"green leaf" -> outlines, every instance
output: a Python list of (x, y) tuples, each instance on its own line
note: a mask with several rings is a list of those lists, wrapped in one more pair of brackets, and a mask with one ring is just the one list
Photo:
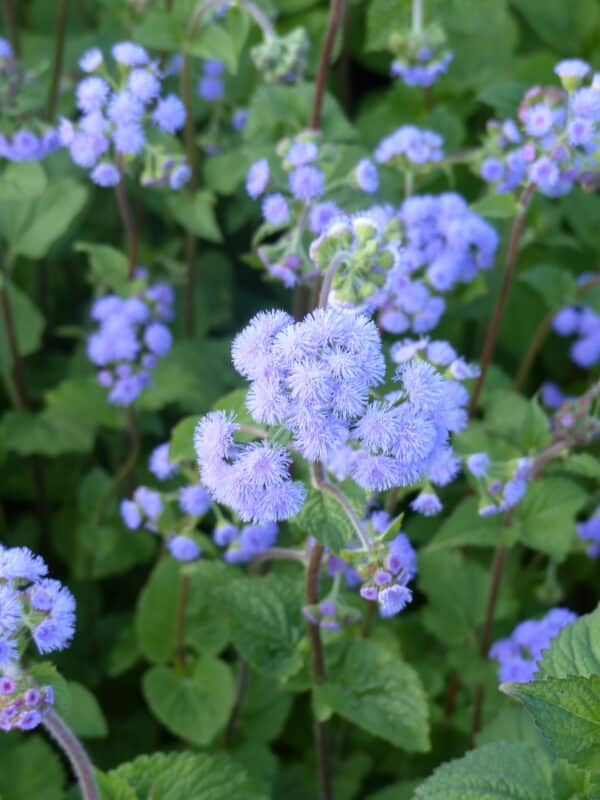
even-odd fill
[(82, 209), (86, 201), (88, 192), (84, 186), (69, 178), (64, 178), (50, 183), (42, 195), (35, 200), (31, 207), (29, 222), (12, 236), (12, 252), (33, 259), (39, 259), (46, 255), (53, 243), (59, 239), (67, 230), (69, 226)]
[(427, 547), (428, 552), (454, 547), (471, 546), (495, 547), (501, 544), (511, 544), (514, 540), (514, 533), (502, 526), (502, 520), (501, 516), (480, 517), (478, 513), (478, 499), (473, 497), (468, 497), (458, 504), (446, 520), (442, 523), (435, 536)]
[(600, 459), (588, 453), (571, 453), (564, 464), (564, 468), (569, 472), (586, 478), (590, 478), (597, 481), (600, 480)]
[(558, 562), (563, 561), (576, 541), (575, 525), (577, 512), (584, 506), (588, 495), (575, 483), (566, 479), (553, 477), (539, 479), (529, 485), (525, 496), (515, 509), (513, 516), (513, 525), (518, 533), (519, 540), (531, 548), (545, 553)]
[(322, 544), (335, 552), (339, 552), (346, 547), (357, 536), (353, 526), (346, 513), (335, 498), (327, 492), (316, 489), (309, 489), (306, 501), (301, 510), (294, 520), (305, 533), (314, 537)]
[(551, 678), (542, 680), (535, 680), (529, 683), (507, 683), (500, 686), (503, 692), (520, 701), (525, 707), (544, 736), (550, 743), (557, 756), (585, 769), (598, 769), (600, 765), (600, 675), (593, 675), (589, 677), (570, 677), (562, 679)]
[(524, 419), (520, 437), (522, 446), (526, 450), (541, 450), (550, 443), (551, 439), (550, 423), (546, 414), (538, 401), (537, 397), (533, 397), (529, 402), (528, 408)]
[(174, 559), (165, 558), (155, 566), (138, 600), (135, 619), (135, 628), (141, 652), (151, 662), (159, 664), (169, 662), (175, 650), (176, 616), (181, 582), (179, 565)]
[(132, 34), (132, 40), (146, 47), (171, 52), (177, 52), (181, 50), (184, 39), (185, 29), (184, 24), (175, 14), (153, 9), (147, 9), (141, 19), (140, 23), (134, 27)]
[(108, 727), (103, 713), (93, 694), (84, 686), (75, 682), (69, 682), (68, 686), (71, 697), (71, 702), (68, 712), (63, 714), (63, 719), (76, 735), (83, 738), (102, 738), (108, 736)]
[(329, 682), (315, 687), (315, 701), (321, 713), (326, 714), (329, 709), (374, 735), (383, 738), (396, 746), (412, 752), (426, 752), (429, 748), (428, 708), (424, 690), (417, 673), (378, 643), (369, 640), (351, 643), (341, 664), (336, 667)]
[(188, 460), (194, 460), (195, 454), (193, 440), (195, 427), (201, 417), (194, 415), (185, 418), (178, 423), (173, 429), (171, 433), (169, 449), (169, 457), (171, 461)]
[(244, 703), (240, 713), (239, 729), (245, 740), (255, 742), (266, 742), (274, 740), (280, 735), (288, 717), (292, 704), (293, 696), (290, 692), (280, 688), (271, 678), (251, 669)]
[(194, 56), (204, 59), (217, 59), (223, 62), (231, 74), (236, 74), (239, 53), (239, 49), (231, 34), (218, 24), (201, 26), (194, 37), (185, 41), (184, 50)]
[(501, 742), (484, 746), (469, 753), (465, 756), (442, 765), (415, 791), (414, 800), (512, 800), (549, 800), (553, 798), (551, 765), (543, 749), (526, 744)]
[(232, 638), (241, 655), (260, 672), (285, 678), (292, 675), (300, 669), (302, 662), (298, 648), (304, 629), (300, 613), (301, 600), (298, 590), (282, 577), (271, 575), (263, 577), (242, 578), (230, 583), (224, 598), (232, 618)]
[(107, 391), (98, 382), (93, 375), (65, 379), (55, 386), (47, 391), (45, 398), (47, 408), (71, 416), (75, 422), (83, 428), (87, 428), (94, 432), (101, 426), (105, 426), (118, 429), (124, 427), (124, 416), (123, 411), (107, 402)]
[(102, 800), (137, 800), (138, 796), (132, 786), (123, 778), (113, 772), (108, 774), (95, 770), (95, 775), (97, 784), (100, 791)]
[(186, 752), (177, 754), (173, 753), (167, 754), (160, 753), (149, 756), (140, 756), (133, 761), (122, 765), (110, 773), (125, 781), (135, 789), (137, 800), (196, 800), (268, 800), (267, 795), (256, 788), (243, 769), (228, 757)]
[(552, 641), (549, 649), (545, 651), (536, 678), (565, 678), (569, 676), (589, 677), (595, 674), (600, 676), (600, 609), (596, 609), (593, 613), (582, 616), (562, 629)]
[(86, 423), (79, 420), (66, 411), (55, 408), (49, 408), (39, 413), (18, 410), (6, 412), (0, 422), (0, 441), (5, 448), (23, 455), (40, 454), (50, 456), (55, 456), (70, 452), (85, 453), (92, 449), (93, 441), (93, 430)]
[(32, 735), (24, 740), (14, 740), (0, 750), (0, 794), (3, 800), (32, 800), (37, 797), (46, 800), (64, 800), (65, 773), (58, 753), (40, 736)]
[(475, 212), (491, 219), (506, 219), (515, 217), (519, 210), (518, 202), (513, 194), (499, 194), (493, 193), (485, 196), (471, 205), (471, 209)]
[(566, 3), (561, 0), (511, 0), (512, 5), (522, 14), (542, 40), (560, 53), (569, 56), (574, 52), (579, 52), (590, 32), (600, 22), (600, 11), (595, 0), (579, 0), (575, 3)]
[(576, 297), (576, 284), (572, 273), (567, 270), (551, 265), (541, 265), (528, 269), (519, 275), (519, 280), (526, 283), (532, 287), (540, 294), (549, 310), (557, 310), (574, 301)]
[[(18, 352), (22, 356), (27, 356), (37, 351), (40, 345), (44, 326), (44, 319), (39, 310), (24, 292), (15, 286), (9, 283), (7, 292), (15, 333)], [(6, 328), (3, 323), (0, 327), (0, 370), (3, 374), (7, 374), (13, 366), (6, 332)]]
[[(215, 200), (213, 193), (208, 190), (201, 190), (192, 196), (183, 193), (171, 194), (167, 203), (170, 211), (178, 222), (188, 231), (207, 241), (218, 243), (222, 242), (222, 236), (217, 223), (214, 210)], [(215, 31), (211, 26), (210, 31)]]
[(192, 675), (181, 675), (168, 667), (155, 666), (143, 676), (143, 690), (145, 698), (156, 717), (176, 736), (200, 746), (208, 745), (226, 724), (234, 701), (235, 693), (234, 680), (229, 666), (217, 658), (208, 655), (200, 658), (196, 664)]
[(74, 247), (75, 251), (87, 253), (90, 261), (90, 275), (92, 283), (101, 291), (110, 290), (121, 292), (127, 284), (128, 278), (128, 262), (126, 256), (120, 251), (110, 246), (86, 242), (79, 242)]

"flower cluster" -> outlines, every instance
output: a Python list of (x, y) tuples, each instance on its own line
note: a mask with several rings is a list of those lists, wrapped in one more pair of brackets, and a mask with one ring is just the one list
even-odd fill
[(359, 594), (365, 599), (378, 602), (381, 617), (391, 617), (401, 612), (412, 599), (412, 592), (407, 585), (417, 574), (417, 555), (405, 533), (400, 533), (388, 543), (383, 542), (374, 548), (365, 562), (356, 567), (363, 581)]
[(275, 545), (279, 531), (278, 526), (272, 522), (268, 522), (261, 525), (255, 524), (250, 524), (240, 528), (232, 523), (223, 522), (213, 530), (213, 541), (220, 547), (227, 547), (223, 557), (227, 562), (233, 564), (250, 562), (267, 549)]
[(47, 566), (43, 560), (25, 547), (5, 548), (0, 545), (0, 670), (10, 670), (16, 666), (30, 639), (40, 654), (65, 649), (73, 637), (75, 624), (75, 601), (70, 591), (58, 581), (47, 577)]
[(589, 543), (587, 552), (590, 557), (595, 558), (600, 558), (600, 505), (588, 520), (577, 523), (576, 528), (577, 533), (582, 540)]
[(453, 59), (453, 53), (447, 49), (445, 33), (439, 25), (435, 24), (422, 31), (411, 31), (404, 35), (396, 33), (389, 38), (389, 45), (395, 56), (392, 62), (390, 72), (393, 77), (400, 77), (408, 87), (430, 87), (443, 75), (447, 72), (449, 66)]
[(404, 125), (380, 141), (375, 151), (374, 156), (377, 163), (390, 165), (407, 172), (427, 169), (431, 164), (435, 164), (443, 159), (443, 140), (441, 136), (433, 131), (419, 128), (413, 125)]
[(30, 127), (23, 127), (24, 120), (31, 116), (37, 109), (31, 107), (31, 97), (28, 97), (28, 85), (35, 80), (36, 76), (25, 71), (15, 58), (11, 45), (5, 38), (0, 37), (0, 105), (2, 109), (3, 125), (7, 126), (0, 135), (0, 157), (13, 162), (40, 160), (59, 149), (60, 140), (56, 129), (43, 124), (37, 119), (33, 119)]
[(24, 672), (13, 675), (0, 675), (0, 729), (7, 732), (13, 730), (27, 731), (36, 728), (51, 710), (54, 703), (54, 690), (49, 684), (38, 688), (34, 680)]
[(570, 349), (570, 356), (574, 363), (585, 369), (592, 367), (600, 361), (600, 316), (587, 306), (566, 306), (556, 314), (552, 323), (554, 331), (559, 335), (564, 337), (571, 336), (577, 337)]
[(68, 148), (71, 158), (78, 166), (90, 170), (90, 178), (99, 186), (114, 186), (120, 182), (124, 166), (140, 156), (144, 158), (142, 182), (146, 185), (168, 182), (171, 188), (178, 189), (189, 180), (189, 168), (182, 157), (175, 155), (178, 149), (173, 138), (171, 144), (165, 145), (169, 140), (160, 134), (172, 135), (182, 128), (186, 114), (185, 107), (179, 98), (173, 94), (162, 95), (161, 73), (157, 62), (152, 62), (145, 48), (131, 42), (119, 42), (112, 47), (112, 55), (118, 66), (118, 79), (111, 76), (100, 50), (96, 48), (87, 52), (80, 61), (80, 67), (88, 75), (77, 85), (76, 98), (80, 118), (74, 123), (64, 117), (59, 128), (61, 143)]
[(496, 230), (480, 216), (469, 209), (464, 199), (456, 193), (444, 193), (440, 195), (416, 195), (405, 200), (397, 213), (389, 207), (372, 209), (369, 215), (383, 224), (384, 220), (396, 218), (400, 223), (402, 247), (398, 251), (396, 262), (389, 271), (384, 286), (370, 298), (371, 309), (378, 309), (379, 323), (384, 330), (396, 334), (412, 331), (419, 335), (436, 327), (446, 307), (444, 299), (431, 291), (446, 293), (459, 284), (471, 282), (479, 271), (492, 268), (499, 241)]
[(546, 196), (555, 197), (567, 194), (576, 183), (586, 186), (594, 184), (599, 172), (597, 156), (600, 132), (600, 80), (596, 74), (590, 86), (581, 85), (591, 67), (581, 60), (569, 60), (558, 63), (555, 70), (563, 85), (563, 89), (534, 87), (526, 92), (518, 110), (518, 123), (512, 120), (490, 122), (482, 160), (479, 167), (481, 177), (493, 185), (496, 192), (502, 193), (511, 192), (521, 185), (529, 183)]
[(467, 457), (466, 462), (467, 469), (476, 480), (480, 495), (479, 515), (488, 516), (506, 511), (516, 506), (525, 495), (527, 490), (527, 485), (532, 476), (533, 462), (531, 458), (524, 457), (503, 462), (492, 462), (487, 454), (483, 452), (477, 452)]
[(292, 83), (301, 80), (306, 70), (309, 47), (309, 40), (305, 28), (295, 28), (285, 35), (266, 35), (261, 43), (252, 48), (250, 55), (257, 69), (267, 83)]
[(222, 99), (224, 95), (225, 91), (223, 79), (224, 64), (220, 61), (214, 59), (210, 59), (203, 62), (202, 69), (202, 76), (198, 79), (197, 92), (200, 97), (207, 102), (213, 103)]
[[(168, 491), (164, 493), (145, 486), (138, 486), (130, 499), (123, 499), (120, 506), (121, 518), (128, 529), (137, 530), (143, 527), (155, 534), (163, 535), (167, 549), (176, 560), (185, 562), (194, 560), (201, 555), (202, 551), (193, 535), (197, 517), (203, 516), (212, 509), (212, 501), (210, 495), (201, 485), (196, 482), (179, 487), (175, 492)], [(183, 471), (181, 462), (170, 460), (168, 442), (155, 447), (150, 456), (148, 468), (160, 481), (166, 481), (177, 476)], [(179, 513), (184, 515), (181, 524), (175, 524), (171, 513), (161, 517), (170, 500), (176, 500)]]
[(121, 297), (111, 293), (95, 301), (91, 310), (92, 319), (98, 323), (98, 329), (88, 338), (87, 349), (88, 357), (99, 369), (97, 376), (99, 383), (110, 390), (108, 398), (111, 403), (126, 406), (131, 405), (151, 382), (151, 370), (157, 365), (157, 361), (171, 349), (172, 337), (166, 323), (172, 319), (174, 296), (172, 288), (166, 283), (155, 283), (141, 289), (130, 297)]
[(519, 624), (508, 638), (497, 641), (492, 646), (489, 652), (489, 658), (498, 661), (499, 665), (498, 675), (500, 682), (530, 682), (534, 677), (542, 657), (543, 651), (547, 649), (555, 636), (566, 626), (576, 619), (576, 614), (565, 608), (555, 608), (549, 611), (541, 620), (529, 620)]

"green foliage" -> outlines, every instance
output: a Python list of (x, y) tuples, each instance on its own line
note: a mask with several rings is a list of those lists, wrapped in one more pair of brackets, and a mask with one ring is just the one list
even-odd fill
[(311, 489), (302, 509), (296, 518), (296, 522), (305, 533), (315, 537), (319, 542), (337, 552), (345, 548), (355, 535), (352, 524), (336, 498), (325, 490)]

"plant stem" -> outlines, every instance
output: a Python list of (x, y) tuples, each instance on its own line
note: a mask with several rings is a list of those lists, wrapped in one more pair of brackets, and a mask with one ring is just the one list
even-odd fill
[(79, 786), (83, 800), (100, 800), (100, 796), (93, 772), (93, 767), (86, 752), (78, 739), (66, 724), (55, 712), (51, 711), (43, 720), (43, 724), (48, 732), (64, 753), (70, 764)]
[[(314, 717), (313, 727), (318, 768), (319, 784), (319, 800), (333, 800), (333, 791), (330, 752), (330, 746), (329, 727), (327, 722), (323, 722)], [(323, 646), (318, 625), (308, 621), (307, 626), (312, 656), (312, 669), (314, 684), (319, 685), (326, 681), (326, 666)], [(319, 602), (319, 574), (324, 548), (318, 541), (312, 549), (306, 577), (306, 599), (308, 605), (313, 605)]]
[(56, 109), (63, 63), (64, 45), (67, 19), (69, 8), (69, 0), (60, 0), (57, 17), (57, 24), (53, 68), (51, 83), (48, 96), (48, 101), (46, 109), (46, 119), (50, 121), (53, 119)]
[(2, 0), (2, 9), (4, 24), (11, 47), (15, 58), (18, 59), (21, 54), (19, 32), (15, 14), (12, 2), (12, 0)]
[[(550, 331), (553, 322), (559, 310), (555, 310), (548, 313), (539, 326), (532, 340), (528, 350), (519, 368), (514, 383), (514, 389), (521, 390), (531, 370), (537, 356), (543, 345), (546, 338)], [(575, 299), (578, 300), (594, 287), (600, 284), (600, 273), (576, 288)]]
[[(192, 60), (190, 54), (184, 50), (181, 78), (181, 93), (186, 111), (184, 130), (184, 139), (187, 162), (191, 172), (190, 180), (186, 189), (189, 196), (195, 194), (198, 186), (198, 179), (199, 163), (196, 143), (193, 110), (192, 71)], [(186, 335), (191, 338), (195, 332), (196, 257), (197, 253), (197, 240), (194, 234), (186, 231), (184, 251), (186, 268), (186, 286), (184, 326)]]
[(235, 731), (241, 712), (248, 688), (250, 670), (246, 660), (241, 657), (239, 659), (235, 700), (223, 737), (223, 744), (225, 748), (231, 747)]
[(493, 356), (500, 327), (517, 261), (519, 242), (523, 231), (527, 209), (535, 187), (530, 183), (524, 188), (519, 200), (520, 209), (514, 219), (508, 244), (504, 275), (484, 344), (480, 361), (480, 374), (474, 386), (469, 405), (469, 413), (471, 417), (475, 414), (489, 365)]
[(414, 33), (419, 34), (422, 32), (424, 15), (424, 0), (412, 0), (412, 29)]
[(314, 462), (311, 467), (311, 474), (313, 485), (317, 488), (332, 495), (345, 512), (355, 531), (362, 545), (366, 551), (371, 551), (371, 543), (361, 523), (345, 495), (341, 492), (339, 488), (333, 484), (329, 483), (325, 477), (322, 466), (319, 462)]
[(330, 8), (328, 25), (321, 53), (317, 75), (316, 79), (313, 103), (310, 120), (310, 128), (313, 130), (319, 130), (321, 126), (321, 118), (325, 87), (327, 76), (329, 71), (333, 48), (335, 43), (336, 35), (342, 19), (344, 0), (330, 0)]
[(128, 280), (132, 279), (137, 262), (139, 242), (138, 235), (133, 215), (128, 201), (124, 183), (124, 175), (122, 171), (122, 163), (119, 159), (118, 168), (121, 173), (119, 182), (115, 187), (115, 192), (119, 214), (128, 239)]
[(175, 639), (176, 643), (175, 656), (177, 665), (182, 669), (185, 665), (185, 627), (187, 608), (189, 599), (190, 585), (190, 575), (182, 574), (180, 582), (180, 588), (177, 606), (176, 617), (176, 628)]
[(7, 270), (3, 269), (0, 278), (0, 304), (7, 340), (10, 357), (10, 375), (16, 389), (18, 399), (21, 407), (28, 410), (32, 410), (32, 403), (26, 388), (22, 362), (18, 347), (17, 335), (9, 292)]
[(241, 5), (255, 21), (261, 29), (266, 38), (275, 38), (277, 34), (273, 26), (267, 16), (263, 13), (259, 7), (249, 0), (242, 0)]
[(130, 440), (129, 450), (125, 460), (115, 474), (106, 491), (99, 501), (96, 511), (92, 519), (92, 523), (95, 527), (100, 523), (110, 500), (114, 495), (122, 482), (126, 480), (129, 475), (136, 465), (140, 449), (140, 439), (135, 420), (134, 414), (131, 407), (127, 409), (127, 424)]
[(319, 295), (318, 304), (318, 308), (326, 308), (333, 281), (336, 273), (338, 269), (347, 257), (346, 251), (343, 251), (336, 254), (330, 263), (325, 274)]

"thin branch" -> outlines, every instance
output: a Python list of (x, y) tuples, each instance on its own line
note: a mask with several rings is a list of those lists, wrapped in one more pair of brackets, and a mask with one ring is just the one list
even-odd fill
[(2, 0), (2, 12), (4, 21), (4, 25), (14, 56), (16, 59), (20, 58), (21, 53), (19, 32), (12, 0)]
[(422, 32), (424, 16), (424, 0), (412, 0), (412, 28), (413, 32), (418, 34)]
[(223, 737), (223, 744), (226, 749), (230, 748), (233, 742), (234, 735), (241, 713), (247, 692), (250, 672), (248, 662), (240, 656), (238, 666), (238, 670), (235, 699), (234, 703)]
[(523, 231), (527, 209), (535, 187), (530, 183), (524, 189), (519, 200), (520, 209), (513, 221), (507, 251), (504, 275), (480, 359), (480, 374), (474, 386), (469, 405), (469, 413), (471, 417), (475, 414), (490, 362), (493, 356), (500, 327), (517, 261), (519, 242)]
[[(514, 382), (514, 389), (521, 390), (545, 341), (551, 329), (552, 324), (555, 318), (558, 313), (558, 309), (548, 313), (539, 326), (533, 338), (526, 354), (521, 363)], [(576, 300), (580, 299), (590, 290), (600, 284), (600, 273), (576, 288), (575, 294)]]
[(344, 0), (331, 0), (328, 25), (321, 53), (317, 75), (316, 79), (313, 103), (310, 120), (310, 128), (313, 130), (319, 130), (321, 126), (321, 116), (326, 82), (329, 71), (332, 54), (337, 32), (341, 23), (343, 12)]
[(275, 38), (277, 35), (273, 26), (267, 16), (263, 13), (259, 7), (249, 0), (242, 0), (241, 5), (255, 21), (261, 29), (266, 38)]
[(120, 486), (128, 477), (136, 465), (140, 449), (140, 439), (135, 420), (132, 408), (127, 408), (127, 424), (130, 441), (129, 449), (125, 460), (115, 474), (105, 493), (101, 498), (92, 519), (92, 523), (95, 527), (101, 522), (109, 502), (115, 494)]
[(25, 384), (24, 373), (21, 356), (19, 350), (16, 330), (9, 291), (7, 270), (3, 269), (0, 278), (0, 304), (10, 357), (10, 374), (16, 390), (18, 400), (22, 408), (31, 410), (33, 405)]
[(60, 0), (57, 17), (54, 58), (52, 76), (48, 97), (48, 101), (46, 111), (46, 119), (50, 121), (54, 118), (58, 98), (63, 61), (66, 26), (69, 8), (69, 0)]
[(311, 475), (314, 487), (333, 496), (345, 512), (355, 531), (362, 545), (366, 551), (371, 551), (371, 543), (361, 523), (345, 495), (333, 484), (329, 483), (325, 477), (322, 466), (318, 461), (311, 465)]
[[(318, 765), (319, 787), (319, 800), (333, 800), (333, 790), (330, 746), (329, 727), (327, 722), (321, 721), (315, 716), (313, 721), (315, 745)], [(319, 625), (308, 620), (307, 626), (312, 656), (312, 672), (315, 685), (319, 685), (325, 682), (327, 678), (325, 658)], [(306, 581), (306, 598), (308, 606), (319, 603), (319, 579), (321, 560), (325, 549), (320, 543), (316, 543), (312, 548)]]
[(326, 308), (329, 296), (336, 273), (339, 268), (347, 257), (346, 251), (343, 251), (336, 254), (330, 263), (325, 274), (319, 295), (318, 308)]
[(124, 175), (122, 171), (122, 163), (118, 163), (118, 167), (121, 174), (119, 182), (115, 187), (115, 192), (119, 214), (128, 239), (128, 279), (131, 280), (137, 265), (139, 242), (137, 230), (132, 212), (127, 197), (124, 181)]
[(43, 720), (43, 725), (51, 736), (61, 749), (68, 760), (78, 783), (83, 800), (100, 800), (100, 794), (94, 776), (93, 767), (85, 750), (79, 740), (61, 718), (52, 710)]

